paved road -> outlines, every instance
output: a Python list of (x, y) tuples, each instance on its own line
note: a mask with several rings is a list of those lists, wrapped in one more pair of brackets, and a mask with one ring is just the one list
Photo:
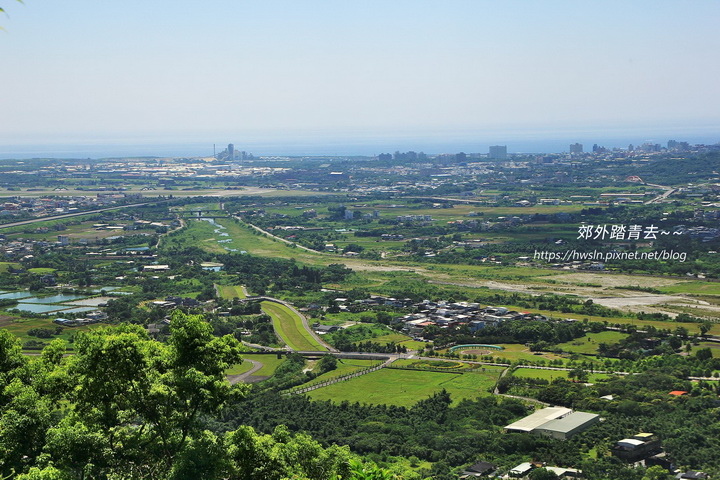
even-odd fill
[(253, 364), (253, 367), (248, 371), (242, 374), (236, 375), (228, 375), (227, 378), (231, 384), (235, 384), (244, 381), (249, 377), (262, 368), (264, 366), (261, 362), (245, 357), (244, 360), (248, 361)]
[(665, 190), (663, 193), (644, 203), (649, 204), (659, 203), (666, 199), (670, 195), (678, 189), (672, 187), (654, 184), (646, 184), (646, 185), (663, 189)]

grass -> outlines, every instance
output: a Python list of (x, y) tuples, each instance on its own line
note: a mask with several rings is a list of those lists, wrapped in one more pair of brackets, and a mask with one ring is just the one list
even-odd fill
[(531, 352), (529, 348), (522, 344), (496, 344), (499, 346), (503, 347), (503, 350), (492, 350), (487, 354), (493, 357), (498, 357), (508, 361), (526, 360), (527, 361), (537, 361), (541, 359), (548, 360), (563, 360), (563, 358), (553, 353), (541, 352), (538, 356), (533, 352)]
[(57, 270), (53, 268), (47, 268), (40, 267), (36, 268), (32, 268), (28, 269), (28, 272), (34, 274), (49, 274), (53, 273)]
[(720, 283), (716, 282), (689, 281), (687, 282), (681, 282), (671, 285), (656, 287), (664, 293), (673, 294), (695, 294), (716, 295), (720, 295)]
[(228, 299), (239, 298), (241, 299), (246, 298), (243, 288), (243, 286), (235, 286), (219, 285), (218, 289), (220, 296), (224, 299)]
[(291, 348), (295, 350), (306, 351), (326, 351), (327, 349), (315, 340), (309, 332), (304, 328), (300, 317), (293, 312), (286, 306), (276, 303), (267, 301), (263, 301), (260, 306), (264, 312), (271, 316), (274, 328), (284, 342)]
[(241, 364), (237, 364), (231, 367), (225, 371), (225, 375), (238, 375), (247, 372), (253, 368), (253, 364), (245, 359)]
[(584, 336), (565, 343), (557, 344), (563, 351), (584, 354), (596, 354), (599, 343), (604, 343), (609, 345), (617, 343), (626, 337), (627, 337), (627, 334), (615, 331), (605, 331), (597, 333), (589, 333)]
[[(513, 376), (521, 378), (531, 378), (542, 379), (552, 381), (558, 378), (567, 379), (568, 377), (568, 371), (562, 370), (549, 370), (525, 368), (520, 368), (513, 371)], [(589, 373), (588, 378), (589, 382), (592, 383), (610, 378), (610, 375), (604, 374)]]
[(277, 358), (277, 354), (253, 354), (251, 355), (245, 355), (245, 360), (240, 364), (234, 365), (224, 372), (227, 375), (234, 375), (244, 373), (248, 371), (252, 368), (252, 363), (246, 360), (251, 359), (263, 364), (263, 367), (253, 374), (259, 376), (272, 376), (277, 368), (286, 360), (284, 355), (279, 359)]
[(712, 354), (713, 358), (720, 358), (720, 344), (715, 342), (705, 342), (700, 342), (699, 346), (694, 346), (693, 350), (695, 351), (702, 348), (709, 348)]
[(402, 406), (410, 406), (444, 389), (449, 392), (455, 405), (463, 399), (472, 399), (482, 396), (490, 395), (489, 391), (495, 384), (502, 369), (488, 367), (485, 372), (464, 374), (390, 369), (386, 368), (343, 382), (338, 383), (309, 392), (308, 396), (314, 400), (330, 400), (338, 403), (344, 401), (374, 404), (384, 404)]
[(0, 262), (0, 273), (2, 273), (7, 272), (10, 267), (16, 268), (20, 268), (21, 264), (13, 262)]
[(301, 385), (304, 386), (309, 386), (324, 382), (325, 381), (345, 375), (379, 364), (380, 362), (376, 360), (352, 359), (338, 359), (337, 368), (333, 370), (320, 375), (308, 383)]
[(374, 338), (372, 341), (383, 345), (387, 344), (391, 342), (405, 346), (409, 350), (417, 350), (425, 347), (426, 344), (423, 342), (413, 340), (409, 336), (398, 333), (392, 333), (385, 335)]
[[(43, 339), (27, 335), (27, 331), (33, 328), (42, 328), (55, 329), (58, 325), (52, 322), (51, 318), (20, 318), (7, 315), (0, 315), (0, 327), (15, 335), (23, 343), (32, 340), (36, 340), (48, 343), (54, 339), (59, 338), (69, 341), (73, 334), (80, 332), (102, 327), (102, 324), (98, 324), (74, 327), (63, 327), (62, 333), (47, 339)], [(69, 343), (68, 348), (73, 347)]]

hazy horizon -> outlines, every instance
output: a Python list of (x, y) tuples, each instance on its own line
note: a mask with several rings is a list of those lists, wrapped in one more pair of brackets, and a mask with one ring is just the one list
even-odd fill
[(0, 63), (3, 98), (0, 102), (0, 157), (36, 146), (85, 151), (97, 145), (136, 146), (208, 145), (233, 143), (257, 154), (307, 153), (377, 153), (383, 150), (484, 151), (488, 144), (508, 144), (509, 151), (540, 151), (573, 142), (626, 146), (631, 142), (704, 139), (713, 143), (720, 139), (720, 36), (717, 29), (720, 2), (700, 0), (689, 5), (679, 0), (610, 0), (600, 3), (565, 0), (530, 2), (519, 0), (369, 0), (362, 2), (267, 0), (216, 0), (199, 4), (183, 0), (107, 2), (68, 0), (61, 2), (26, 1), (3, 4), (9, 15), (0, 19)]
[[(245, 151), (256, 156), (366, 156), (412, 150), (429, 154), (456, 153), (488, 153), (489, 145), (507, 145), (509, 153), (528, 154), (559, 153), (568, 152), (570, 144), (577, 142), (583, 144), (585, 152), (591, 151), (593, 143), (608, 148), (627, 148), (629, 144), (657, 143), (665, 148), (668, 140), (686, 141), (692, 144), (720, 144), (720, 135), (665, 135), (661, 133), (656, 135), (634, 136), (594, 137), (590, 135), (559, 137), (517, 134), (499, 137), (497, 141), (485, 141), (466, 139), (446, 140), (430, 139), (426, 137), (368, 138), (338, 138), (328, 139), (309, 137), (259, 141), (240, 142), (236, 139), (224, 139), (215, 143), (215, 148), (218, 153), (225, 149), (228, 143), (233, 143), (237, 151)], [(106, 142), (99, 140), (93, 142), (4, 145), (0, 145), (0, 160), (40, 158), (90, 158), (94, 159), (118, 157), (190, 157), (213, 156), (213, 142), (169, 142), (165, 141), (136, 143), (129, 140), (122, 142)]]

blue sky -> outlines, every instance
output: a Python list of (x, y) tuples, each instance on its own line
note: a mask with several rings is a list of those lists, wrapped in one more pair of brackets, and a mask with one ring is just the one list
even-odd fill
[(331, 142), (382, 143), (422, 141), (496, 143), (517, 137), (579, 139), (626, 137), (636, 131), (639, 141), (689, 136), (720, 141), (720, 2), (712, 0), (682, 1), (484, 0), (209, 0), (204, 2), (149, 0), (25, 0), (24, 4), (0, 0), (9, 15), (0, 19), (5, 31), (0, 33), (0, 147), (10, 145), (109, 143), (156, 144), (229, 142), (254, 144)]

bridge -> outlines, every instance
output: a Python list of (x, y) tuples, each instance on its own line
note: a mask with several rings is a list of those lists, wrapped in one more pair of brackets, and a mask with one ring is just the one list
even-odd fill
[(174, 212), (181, 216), (186, 217), (190, 216), (196, 218), (229, 218), (230, 216), (225, 210), (209, 209), (196, 209), (194, 210), (184, 210)]

